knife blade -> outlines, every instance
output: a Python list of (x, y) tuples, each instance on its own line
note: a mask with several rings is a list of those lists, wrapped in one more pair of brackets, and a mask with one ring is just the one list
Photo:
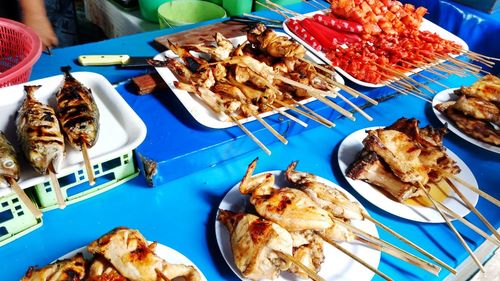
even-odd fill
[(147, 59), (151, 59), (151, 57), (132, 57), (128, 55), (82, 55), (78, 57), (78, 62), (83, 66), (101, 66), (118, 65), (122, 67), (151, 67), (151, 65), (147, 63)]

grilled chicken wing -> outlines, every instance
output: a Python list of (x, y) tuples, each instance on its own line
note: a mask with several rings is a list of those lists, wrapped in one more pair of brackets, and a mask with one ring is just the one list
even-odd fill
[(64, 83), (56, 95), (57, 103), (57, 115), (64, 133), (69, 144), (75, 148), (81, 150), (83, 145), (85, 145), (90, 148), (94, 145), (98, 137), (99, 127), (99, 111), (92, 95), (91, 90), (83, 85), (70, 74), (69, 67), (64, 67)]
[(121, 227), (115, 229), (89, 244), (87, 248), (90, 253), (102, 255), (125, 277), (132, 281), (154, 281), (161, 280), (161, 276), (165, 276), (169, 279), (173, 279), (179, 277), (183, 277), (188, 281), (197, 281), (201, 280), (200, 274), (194, 267), (180, 264), (171, 264), (158, 257), (148, 246), (146, 241), (142, 235), (136, 230)]
[(82, 254), (80, 253), (72, 258), (58, 261), (43, 268), (30, 267), (25, 275), (20, 281), (79, 281), (84, 279), (85, 275), (85, 261)]
[(64, 137), (61, 132), (59, 122), (53, 109), (47, 105), (42, 103), (35, 99), (34, 92), (41, 86), (25, 86), (26, 97), (18, 113), (16, 120), (17, 130), (17, 134), (24, 154), (33, 168), (38, 172), (42, 174), (46, 174), (51, 163), (56, 171), (59, 167), (63, 159), (65, 151), (64, 142)]
[(17, 181), (20, 175), (20, 168), (19, 163), (16, 156), (16, 152), (14, 148), (8, 140), (5, 135), (1, 130), (0, 132), (0, 188), (5, 187), (10, 187), (9, 183), (6, 181), (4, 177), (9, 177)]
[(235, 263), (237, 267), (241, 272), (243, 276), (252, 280), (270, 279), (274, 279), (279, 275), (280, 271), (286, 271), (291, 264), (281, 259), (275, 252), (279, 252), (292, 255), (292, 238), (286, 230), (273, 222), (263, 219), (251, 214), (239, 213), (234, 213), (230, 211), (219, 210), (218, 220), (222, 222), (227, 228), (230, 234), (231, 240), (231, 245)]
[(128, 281), (128, 279), (126, 278), (117, 271), (104, 257), (97, 255), (92, 262), (91, 266), (90, 266), (88, 274), (87, 281)]
[(262, 216), (280, 225), (289, 231), (312, 230), (323, 230), (333, 226), (333, 222), (330, 218), (328, 212), (322, 209), (302, 191), (290, 188), (286, 188), (273, 189), (274, 177), (271, 173), (251, 177), (255, 168), (257, 159), (250, 164), (244, 177), (240, 185), (240, 192), (243, 194), (251, 194), (250, 201), (255, 207), (256, 211)]

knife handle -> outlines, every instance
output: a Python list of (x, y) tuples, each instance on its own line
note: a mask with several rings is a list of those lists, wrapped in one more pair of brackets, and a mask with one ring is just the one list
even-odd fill
[(78, 61), (81, 65), (85, 66), (98, 65), (119, 65), (123, 64), (128, 61), (130, 57), (127, 55), (82, 55), (78, 57)]

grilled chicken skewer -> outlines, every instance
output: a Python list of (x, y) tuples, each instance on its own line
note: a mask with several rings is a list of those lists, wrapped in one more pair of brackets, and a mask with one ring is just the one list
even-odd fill
[(42, 217), (42, 213), (29, 198), (19, 185), (17, 184), (17, 180), (19, 180), (20, 174), (20, 166), (16, 156), (16, 152), (14, 148), (10, 143), (3, 132), (0, 130), (0, 187), (9, 186), (17, 195), (26, 206), (36, 219)]
[(56, 111), (63, 131), (69, 144), (73, 147), (82, 151), (88, 179), (91, 186), (95, 184), (95, 178), (88, 154), (88, 149), (94, 146), (98, 136), (99, 128), (99, 111), (92, 95), (91, 90), (84, 86), (70, 74), (70, 67), (63, 67), (64, 75), (64, 83), (56, 95), (57, 103)]
[(26, 158), (33, 168), (39, 173), (44, 175), (49, 174), (56, 197), (60, 208), (64, 208), (66, 204), (62, 195), (62, 192), (56, 177), (55, 173), (59, 167), (64, 157), (65, 151), (64, 142), (64, 138), (60, 130), (59, 122), (53, 109), (47, 105), (42, 103), (35, 99), (34, 92), (41, 86), (25, 86), (26, 97), (18, 112), (16, 120), (17, 130), (17, 134), (23, 151)]
[(63, 260), (57, 261), (43, 268), (30, 267), (26, 273), (20, 281), (77, 281), (84, 280), (85, 276), (85, 260), (80, 252), (72, 258)]
[(172, 280), (178, 277), (182, 277), (187, 281), (201, 281), (201, 275), (194, 267), (180, 264), (171, 264), (158, 257), (148, 245), (144, 237), (136, 230), (121, 227), (115, 229), (89, 244), (87, 248), (90, 253), (100, 255), (107, 259), (122, 275), (132, 281), (156, 281), (165, 278)]

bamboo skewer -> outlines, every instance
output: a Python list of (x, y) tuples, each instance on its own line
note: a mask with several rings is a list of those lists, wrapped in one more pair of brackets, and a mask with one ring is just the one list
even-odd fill
[(155, 272), (157, 273), (157, 277), (160, 277), (157, 279), (161, 279), (158, 281), (170, 281), (172, 280), (168, 278), (159, 268), (155, 268)]
[(261, 2), (257, 1), (255, 1), (255, 4), (257, 4), (264, 7), (265, 8), (266, 8), (281, 15), (282, 16), (287, 19), (290, 17), (288, 16), (280, 11), (280, 10), (272, 8), (272, 7)]
[(85, 142), (82, 142), (81, 150), (82, 152), (83, 157), (89, 183), (92, 187), (95, 183), (95, 178), (90, 159), (87, 146)]
[(292, 115), (288, 113), (284, 110), (274, 107), (276, 106), (270, 105), (265, 105), (267, 106), (291, 120), (295, 122), (304, 127), (308, 127), (308, 124), (299, 119)]
[(452, 217), (456, 219), (484, 238), (494, 244), (498, 247), (500, 247), (500, 241), (496, 240), (466, 219), (462, 217), (455, 212), (453, 211), (443, 204), (441, 202), (437, 201), (438, 205), (442, 208)]
[[(373, 121), (373, 118), (364, 111), (349, 100), (341, 94), (339, 93), (337, 93), (337, 96), (341, 99), (346, 103), (352, 107), (352, 108), (358, 112), (368, 120), (371, 121)], [(332, 88), (330, 88), (331, 91), (335, 90)]]
[(255, 118), (269, 131), (278, 139), (284, 144), (286, 144), (289, 142), (280, 134), (271, 126), (263, 119), (258, 115), (254, 115)]
[(400, 240), (404, 242), (412, 247), (422, 254), (423, 254), (432, 260), (445, 268), (450, 272), (453, 274), (457, 274), (456, 270), (436, 257), (426, 251), (422, 248), (412, 242), (395, 231), (391, 229), (377, 220), (367, 214), (364, 214), (364, 218), (375, 224), (391, 234)]
[(64, 209), (66, 207), (66, 203), (63, 197), (61, 188), (58, 181), (53, 164), (52, 162), (51, 162), (48, 168), (48, 173), (51, 180), (53, 190), (54, 190), (58, 204), (60, 209)]
[(300, 103), (297, 103), (297, 105), (305, 110), (310, 114), (316, 117), (323, 122), (327, 123), (331, 127), (335, 127), (336, 125), (335, 123), (327, 119), (321, 115), (317, 113), (305, 105)]
[(294, 264), (307, 273), (307, 274), (312, 280), (317, 281), (327, 281), (321, 277), (315, 272), (313, 270), (306, 266), (294, 257), (291, 255), (277, 251), (274, 252), (281, 258), (290, 262)]
[(472, 54), (476, 56), (491, 60), (496, 61), (500, 61), (500, 58), (493, 57), (484, 55), (476, 52), (474, 52), (470, 50), (466, 51), (467, 53)]
[(426, 76), (422, 74), (417, 72), (412, 72), (415, 74), (422, 77), (423, 78), (442, 87), (446, 89), (450, 89), (451, 88), (437, 81), (436, 80)]
[(327, 6), (326, 6), (320, 2), (316, 0), (310, 0), (315, 3), (324, 9), (328, 10), (331, 8)]
[(319, 234), (321, 238), (327, 242), (331, 245), (339, 250), (356, 261), (364, 266), (370, 270), (384, 279), (390, 281), (394, 280), (392, 279), (384, 273), (369, 264), (362, 259), (356, 256), (341, 246), (336, 242), (328, 238), (321, 234)]
[(333, 123), (331, 123), (328, 119), (327, 121), (329, 122), (324, 122), (324, 120), (322, 120), (316, 117), (293, 106), (289, 105), (284, 102), (278, 100), (274, 100), (274, 102), (279, 104), (297, 113), (309, 118), (314, 121), (326, 126), (327, 127), (331, 128)]
[(373, 64), (382, 69), (393, 73), (396, 74), (397, 77), (406, 79), (412, 82), (416, 85), (425, 89), (431, 93), (436, 93), (431, 88), (424, 84), (418, 82), (412, 78), (408, 76), (407, 76), (402, 72), (398, 70), (393, 68), (389, 68), (373, 62)]
[(445, 75), (444, 75), (433, 70), (432, 71), (432, 66), (427, 65), (425, 62), (423, 62), (417, 61), (421, 63), (420, 64), (416, 64), (409, 61), (402, 60), (404, 61), (401, 62), (403, 62), (410, 65), (415, 67), (416, 68), (421, 68), (440, 77), (445, 79), (449, 77)]
[(302, 16), (302, 14), (296, 12), (286, 8), (280, 5), (268, 0), (266, 0), (266, 4), (270, 5), (278, 9), (295, 17), (296, 16)]
[(250, 18), (256, 19), (278, 24), (282, 24), (282, 21), (278, 20), (271, 19), (266, 17), (255, 15), (253, 14), (243, 13), (243, 16)]
[(361, 236), (362, 241), (367, 240), (370, 242), (368, 245), (376, 244), (376, 249), (387, 253), (395, 257), (414, 265), (432, 273), (437, 275), (441, 268), (420, 258), (389, 243), (366, 232), (333, 216), (330, 216), (333, 221), (340, 224), (350, 230), (357, 235)]
[(229, 116), (234, 123), (246, 134), (268, 155), (271, 155), (271, 151), (252, 133), (245, 127), (243, 125), (238, 119), (233, 116), (229, 115)]
[(436, 210), (438, 211), (449, 227), (453, 232), (459, 240), (460, 242), (467, 251), (471, 257), (478, 266), (481, 271), (481, 272), (485, 272), (484, 268), (481, 263), (472, 251), (466, 242), (463, 238), (458, 232), (449, 219), (443, 212), (440, 207), (425, 188), (419, 181), (418, 183), (418, 187), (422, 190), (423, 190), (426, 196), (431, 202)]
[(5, 176), (5, 180), (7, 181), (11, 188), (17, 195), (24, 204), (33, 215), (37, 219), (42, 217), (42, 215), (41, 211), (40, 211), (26, 194), (24, 191), (13, 178)]
[(464, 181), (458, 177), (454, 175), (450, 175), (451, 178), (464, 186), (475, 192), (487, 200), (494, 204), (498, 207), (500, 207), (500, 201), (496, 199), (490, 195), (483, 191)]
[(476, 216), (480, 219), (493, 234), (496, 238), (496, 239), (500, 241), (500, 236), (498, 232), (496, 230), (489, 222), (474, 206), (450, 180), (446, 178), (445, 180), (448, 184), (453, 190), (467, 206)]

